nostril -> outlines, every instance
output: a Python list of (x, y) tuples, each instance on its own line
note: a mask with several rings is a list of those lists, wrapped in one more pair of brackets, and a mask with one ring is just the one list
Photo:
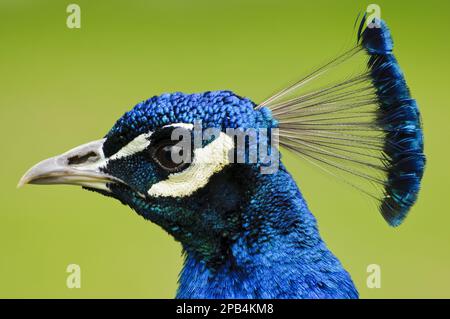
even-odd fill
[(92, 151), (84, 155), (76, 155), (69, 158), (68, 159), (68, 165), (76, 165), (83, 164), (87, 162), (95, 162), (99, 158), (98, 154)]

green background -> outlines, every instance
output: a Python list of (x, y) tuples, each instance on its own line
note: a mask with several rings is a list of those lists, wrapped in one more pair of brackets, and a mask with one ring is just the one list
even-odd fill
[[(75, 187), (26, 187), (17, 191), (16, 185), (22, 174), (36, 162), (88, 141), (101, 138), (121, 115), (138, 102), (153, 95), (173, 91), (196, 92), (219, 89), (230, 89), (258, 102), (341, 51), (353, 41), (355, 16), (371, 2), (349, 0), (343, 1), (242, 1), (75, 1), (81, 8), (81, 29), (67, 29), (66, 22), (68, 1), (41, 1), (1, 0), (0, 5), (0, 141), (1, 145), (0, 168), (0, 297), (97, 297), (172, 298), (175, 294), (177, 277), (182, 265), (180, 245), (155, 225), (149, 223), (118, 202)], [(419, 200), (404, 225), (396, 229), (389, 228), (378, 213), (372, 201), (292, 156), (285, 154), (285, 162), (295, 177), (318, 220), (323, 237), (351, 274), (363, 298), (450, 297), (449, 172), (449, 62), (450, 43), (448, 39), (450, 1), (423, 1), (377, 1), (395, 36), (397, 56), (405, 72), (413, 94), (420, 104), (423, 117), (428, 163)], [(66, 284), (66, 268), (71, 262), (81, 265), (81, 289), (67, 289)], [(381, 289), (367, 289), (366, 284), (366, 266), (373, 263), (381, 265)]]

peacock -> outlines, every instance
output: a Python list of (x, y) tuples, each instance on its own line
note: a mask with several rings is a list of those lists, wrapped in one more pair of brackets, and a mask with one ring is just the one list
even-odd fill
[[(387, 223), (395, 227), (402, 223), (417, 198), (425, 165), (421, 119), (417, 103), (411, 96), (403, 74), (393, 54), (393, 43), (389, 28), (383, 20), (377, 19), (369, 22), (365, 15), (357, 25), (357, 40), (354, 46), (293, 84), (258, 104), (247, 98), (226, 90), (187, 94), (178, 92), (155, 96), (138, 104), (120, 118), (103, 138), (75, 148), (61, 155), (47, 159), (33, 166), (22, 178), (18, 184), (72, 184), (114, 198), (127, 205), (144, 218), (160, 226), (182, 244), (184, 263), (179, 278), (176, 298), (358, 298), (358, 292), (349, 274), (321, 238), (315, 218), (310, 211), (296, 183), (280, 160), (279, 148), (295, 154), (301, 159), (330, 174), (373, 199)], [(229, 128), (244, 133), (243, 139), (229, 133)], [(245, 135), (248, 129), (265, 133), (254, 136)]]

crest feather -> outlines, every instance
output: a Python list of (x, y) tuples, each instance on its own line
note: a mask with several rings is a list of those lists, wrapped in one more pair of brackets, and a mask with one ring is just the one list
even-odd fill
[(412, 99), (402, 71), (393, 53), (393, 43), (390, 31), (385, 22), (377, 19), (369, 28), (365, 16), (361, 20), (357, 36), (357, 45), (287, 88), (279, 92), (257, 106), (257, 109), (265, 107), (271, 110), (274, 117), (278, 120), (280, 133), (279, 140), (280, 145), (329, 173), (337, 177), (378, 201), (381, 214), (392, 227), (400, 225), (417, 198), (425, 165), (425, 156), (423, 152), (423, 136), (420, 114), (416, 101)]

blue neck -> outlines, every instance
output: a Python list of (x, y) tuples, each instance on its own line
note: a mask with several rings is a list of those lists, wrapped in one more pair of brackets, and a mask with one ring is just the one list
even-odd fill
[(278, 173), (270, 175), (258, 175), (255, 191), (248, 205), (242, 209), (242, 232), (229, 248), (230, 254), (218, 267), (212, 268), (194, 254), (187, 251), (184, 267), (180, 276), (177, 298), (357, 298), (358, 294), (350, 277), (337, 259), (328, 249), (320, 237), (316, 223), (295, 183), (287, 171), (282, 166)]

